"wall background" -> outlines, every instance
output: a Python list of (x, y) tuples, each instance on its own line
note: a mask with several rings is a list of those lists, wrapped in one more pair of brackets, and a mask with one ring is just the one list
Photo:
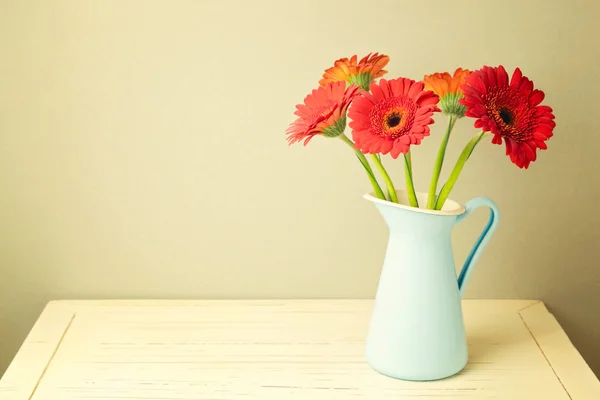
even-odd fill
[[(546, 103), (554, 107), (558, 125), (548, 147), (527, 172), (513, 166), (500, 147), (486, 143), (477, 149), (451, 197), (462, 202), (478, 195), (492, 196), (502, 210), (501, 224), (472, 277), (467, 297), (543, 299), (596, 372), (600, 374), (600, 256), (598, 156), (600, 129), (597, 114), (600, 50), (597, 40), (600, 3), (592, 1), (477, 1), (349, 1), (342, 8), (337, 1), (152, 1), (0, 0), (0, 374), (6, 367), (46, 302), (58, 298), (373, 298), (387, 239), (385, 227), (373, 206), (360, 198), (370, 187), (353, 155), (340, 142), (317, 138), (307, 147), (288, 147), (283, 136), (295, 105), (314, 87), (324, 69), (339, 57), (376, 51), (390, 54), (389, 76), (420, 78), (429, 72), (503, 64), (512, 71), (517, 64), (547, 94)], [(444, 124), (440, 118), (430, 138), (413, 151), (417, 186), (425, 191)], [(484, 211), (454, 231), (457, 264), (461, 264), (487, 216)], [(471, 121), (461, 120), (453, 136), (448, 157), (455, 160), (466, 139), (475, 133)], [(386, 162), (397, 182), (402, 182), (402, 163)]]

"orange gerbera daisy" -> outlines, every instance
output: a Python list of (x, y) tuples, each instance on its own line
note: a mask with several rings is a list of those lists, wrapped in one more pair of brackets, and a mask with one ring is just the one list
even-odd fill
[(323, 135), (327, 137), (336, 137), (342, 134), (346, 126), (346, 111), (359, 90), (358, 86), (352, 85), (347, 88), (344, 81), (332, 82), (324, 86), (314, 90), (304, 100), (304, 104), (298, 104), (295, 114), (299, 117), (286, 129), (287, 139), (290, 144), (304, 140), (304, 146), (316, 135)]
[(448, 72), (440, 73), (435, 73), (430, 75), (426, 75), (423, 80), (426, 90), (431, 90), (440, 97), (440, 101), (438, 105), (444, 114), (460, 118), (464, 116), (467, 108), (457, 102), (464, 96), (460, 86), (464, 83), (466, 78), (470, 73), (468, 69), (457, 68), (452, 76)]
[(422, 139), (430, 134), (429, 125), (434, 122), (432, 118), (433, 113), (439, 110), (436, 106), (440, 98), (431, 91), (424, 91), (424, 84), (404, 77), (387, 81), (383, 79), (377, 84), (371, 84), (370, 93), (364, 91), (355, 99), (349, 112), (350, 124), (356, 147), (366, 154), (389, 153), (395, 159), (402, 153), (406, 154), (409, 150), (411, 145), (421, 143)]
[(357, 55), (352, 56), (350, 59), (346, 58), (342, 58), (335, 61), (334, 66), (325, 71), (322, 78), (319, 83), (323, 86), (330, 82), (343, 81), (353, 84), (357, 84), (365, 90), (369, 90), (369, 86), (373, 80), (382, 76), (388, 71), (382, 70), (389, 63), (389, 56), (376, 53), (370, 53), (357, 62)]

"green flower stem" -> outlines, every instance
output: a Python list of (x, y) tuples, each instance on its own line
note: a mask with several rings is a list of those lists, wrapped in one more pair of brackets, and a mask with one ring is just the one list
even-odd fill
[(445, 156), (447, 146), (451, 132), (457, 119), (455, 116), (450, 116), (448, 125), (446, 131), (439, 148), (436, 159), (430, 184), (426, 209), (433, 209), (435, 205), (437, 187)]
[(405, 173), (406, 185), (409, 202), (412, 207), (419, 207), (418, 201), (417, 199), (413, 181), (412, 165), (411, 154), (409, 150), (404, 156)]
[(482, 132), (472, 137), (463, 150), (458, 159), (447, 181), (442, 188), (435, 204), (434, 210), (441, 210), (456, 182), (465, 164), (469, 158), (477, 144), (486, 136), (490, 133), (488, 132)]
[(385, 196), (383, 192), (376, 179), (372, 169), (368, 161), (362, 152), (355, 147), (353, 142), (344, 134), (341, 134), (339, 137), (342, 141), (352, 148), (365, 170), (377, 197), (381, 199), (385, 200)]
[(383, 178), (386, 184), (390, 201), (395, 203), (399, 203), (398, 202), (397, 194), (395, 188), (391, 179), (381, 162), (380, 156), (376, 154), (372, 154), (371, 156), (379, 172)]

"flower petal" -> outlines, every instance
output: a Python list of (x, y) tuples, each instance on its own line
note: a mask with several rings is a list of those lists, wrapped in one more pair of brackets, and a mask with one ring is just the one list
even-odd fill
[(521, 70), (518, 68), (516, 68), (515, 71), (514, 71), (510, 82), (510, 86), (516, 89), (519, 88), (520, 84), (521, 84), (522, 74)]

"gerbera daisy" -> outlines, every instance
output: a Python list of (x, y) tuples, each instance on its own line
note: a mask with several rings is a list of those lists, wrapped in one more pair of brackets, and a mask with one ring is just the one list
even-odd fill
[(353, 105), (349, 111), (350, 125), (355, 146), (363, 152), (373, 154), (380, 153), (385, 154), (390, 153), (393, 158), (397, 158), (401, 153), (407, 154), (411, 144), (419, 144), (424, 137), (429, 135), (429, 125), (434, 122), (432, 118), (433, 112), (440, 111), (436, 106), (440, 98), (431, 91), (424, 91), (424, 84), (404, 77), (387, 81), (383, 79), (377, 84), (371, 84), (370, 93), (364, 92), (354, 100)]
[(315, 136), (320, 134), (329, 137), (336, 137), (342, 134), (346, 126), (346, 112), (353, 99), (358, 93), (359, 88), (354, 84), (347, 88), (344, 81), (332, 82), (324, 86), (314, 90), (304, 100), (304, 104), (297, 104), (295, 114), (299, 117), (286, 129), (287, 139), (290, 144), (304, 140), (304, 146)]
[(458, 101), (467, 107), (466, 116), (478, 119), (474, 122), (475, 128), (480, 128), (485, 132), (491, 132), (494, 136), (491, 143), (501, 144), (503, 138), (506, 145), (506, 152), (514, 164), (521, 168), (527, 168), (531, 162), (536, 160), (536, 152), (538, 148), (543, 150), (547, 148), (545, 141), (552, 137), (555, 124), (551, 107), (540, 104), (544, 98), (544, 92), (534, 89), (533, 82), (523, 75), (520, 69), (516, 68), (509, 83), (508, 75), (503, 66), (495, 67), (484, 67), (468, 76), (465, 83), (462, 87), (465, 97)]
[(426, 75), (423, 80), (426, 90), (431, 90), (440, 97), (440, 101), (438, 105), (444, 114), (460, 118), (465, 115), (466, 107), (458, 103), (459, 99), (463, 98), (463, 93), (459, 86), (465, 82), (465, 78), (471, 73), (467, 69), (457, 68), (452, 76), (448, 72), (440, 73), (435, 73), (430, 75)]
[(357, 55), (352, 56), (350, 59), (346, 58), (342, 58), (335, 61), (334, 66), (325, 71), (322, 78), (319, 83), (323, 86), (330, 82), (343, 81), (361, 86), (364, 90), (368, 90), (373, 80), (384, 75), (387, 71), (383, 70), (389, 61), (389, 57), (385, 55), (376, 53), (370, 53), (357, 62)]

